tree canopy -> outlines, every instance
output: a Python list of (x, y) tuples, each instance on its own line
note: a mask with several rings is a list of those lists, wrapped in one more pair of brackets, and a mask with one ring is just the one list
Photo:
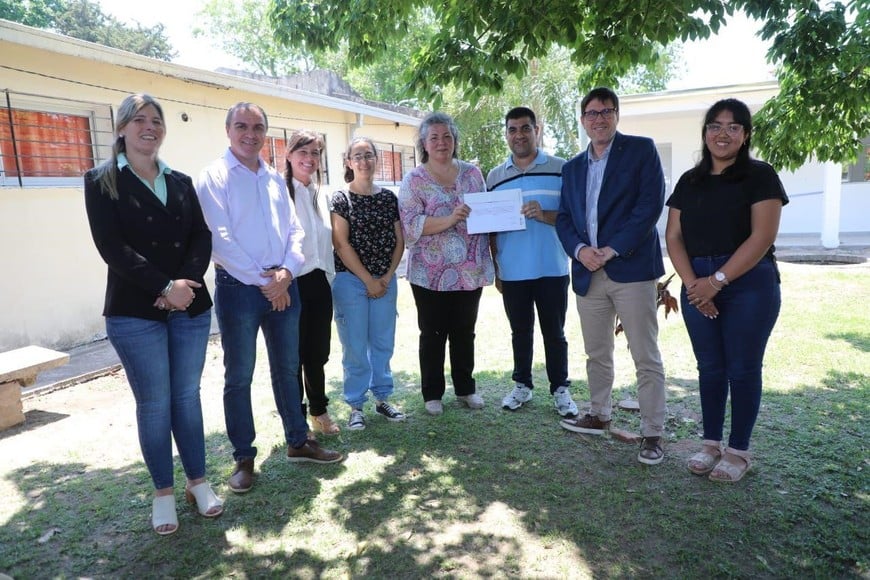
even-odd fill
[(104, 13), (99, 4), (90, 0), (0, 0), (0, 18), (39, 28), (47, 29), (76, 38), (162, 60), (168, 61), (175, 57), (176, 53), (164, 31), (164, 26), (160, 24), (150, 28), (141, 25), (129, 26), (110, 15)]
[[(574, 107), (580, 97), (575, 80), (580, 74), (580, 67), (572, 61), (568, 49), (552, 45), (546, 56), (531, 61), (527, 75), (520, 79), (515, 76), (505, 78), (502, 89), (471, 101), (451, 82), (436, 93), (415, 93), (409, 90), (407, 64), (438, 30), (434, 12), (427, 10), (416, 10), (404, 23), (409, 33), (389, 40), (389, 47), (370, 62), (363, 63), (350, 57), (350, 44), (336, 37), (326, 49), (314, 51), (304, 45), (289, 47), (274, 42), (269, 19), (264, 17), (269, 8), (269, 0), (208, 0), (200, 12), (201, 21), (193, 33), (209, 38), (214, 45), (235, 56), (250, 70), (275, 77), (294, 73), (301, 69), (321, 68), (335, 71), (359, 93), (368, 99), (426, 109), (434, 104), (454, 116), (462, 134), (461, 154), (478, 162), (485, 170), (501, 163), (506, 155), (502, 120), (505, 111), (518, 103), (530, 104), (537, 113), (539, 124), (544, 127), (548, 149), (563, 157), (571, 157), (577, 150), (578, 138)], [(620, 79), (620, 90), (635, 92), (663, 89), (671, 75), (676, 47), (666, 50), (659, 44), (656, 49), (663, 55), (654, 66), (634, 67), (630, 74)]]
[(580, 94), (598, 85), (614, 85), (636, 65), (656, 67), (661, 57), (660, 47), (678, 40), (695, 40), (710, 37), (738, 10), (764, 22), (761, 38), (773, 40), (767, 59), (776, 66), (781, 92), (764, 106), (757, 116), (754, 143), (764, 158), (779, 168), (795, 169), (812, 156), (820, 160), (847, 162), (855, 158), (861, 139), (870, 133), (870, 9), (866, 0), (818, 2), (814, 0), (660, 0), (655, 3), (618, 0), (603, 3), (591, 0), (551, 0), (523, 5), (501, 0), (486, 2), (458, 2), (454, 0), (272, 0), (270, 14), (278, 42), (316, 52), (334, 47), (337, 39), (346, 39), (351, 66), (373, 63), (412, 32), (409, 24), (420, 11), (428, 11), (437, 25), (427, 42), (415, 49), (405, 64), (409, 90), (427, 100), (439, 100), (443, 89), (453, 84), (470, 103), (504, 90), (507, 77), (523, 80), (534, 63), (546, 58), (554, 46), (565, 48), (580, 74), (575, 80)]
[(313, 68), (312, 56), (304, 51), (276, 44), (273, 39), (271, 26), (267, 17), (268, 2), (263, 0), (206, 0), (198, 14), (201, 19), (200, 24), (193, 29), (194, 36), (205, 37), (216, 47), (237, 58), (258, 73), (274, 77), (285, 76)]

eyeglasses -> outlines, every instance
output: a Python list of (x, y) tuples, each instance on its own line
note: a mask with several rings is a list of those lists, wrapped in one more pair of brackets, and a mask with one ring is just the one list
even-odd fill
[(316, 159), (320, 158), (322, 154), (320, 150), (311, 150), (311, 151), (304, 149), (297, 149), (291, 153), (296, 153), (304, 157), (308, 157)]
[(365, 154), (356, 154), (351, 156), (350, 159), (354, 162), (358, 163), (364, 161), (373, 161), (377, 156), (373, 153), (367, 153)]
[(736, 136), (744, 129), (743, 125), (736, 123), (725, 124), (717, 123), (709, 123), (705, 125), (708, 133), (717, 135), (721, 133), (723, 129), (726, 131), (729, 136)]
[(615, 108), (606, 108), (599, 111), (597, 110), (587, 110), (582, 113), (582, 117), (592, 120), (597, 119), (599, 116), (605, 119), (609, 119), (613, 117), (614, 113), (619, 110)]

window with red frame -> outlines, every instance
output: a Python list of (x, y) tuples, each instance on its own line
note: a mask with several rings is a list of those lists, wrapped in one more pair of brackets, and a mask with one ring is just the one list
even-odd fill
[(31, 110), (10, 109), (3, 112), (5, 117), (0, 122), (0, 161), (3, 173), (9, 178), (30, 177), (78, 177), (95, 166), (94, 154), (89, 117)]
[(81, 183), (81, 175), (110, 156), (113, 139), (113, 119), (111, 106), (42, 95), (19, 93), (6, 90), (0, 92), (0, 177), (0, 187), (17, 186), (40, 186), (69, 185)]
[(267, 136), (260, 153), (261, 157), (271, 165), (276, 168), (279, 173), (283, 175), (286, 168), (286, 139), (282, 137)]
[[(294, 130), (288, 129), (274, 128), (269, 131), (260, 153), (261, 157), (271, 165), (283, 176), (286, 170), (286, 165), (287, 151), (286, 146), (288, 138)], [(321, 172), (323, 184), (329, 184), (326, 151), (326, 136), (321, 134), (324, 144), (324, 148), (321, 158)]]
[(388, 143), (376, 143), (379, 155), (377, 168), (375, 177), (375, 181), (383, 183), (398, 184), (402, 181), (404, 175), (416, 166), (416, 160), (413, 147), (411, 147)]

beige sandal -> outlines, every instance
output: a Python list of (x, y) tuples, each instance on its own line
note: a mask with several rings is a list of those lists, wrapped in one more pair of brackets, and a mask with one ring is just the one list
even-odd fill
[(722, 458), (711, 472), (708, 478), (712, 481), (734, 483), (740, 481), (743, 477), (751, 468), (750, 451), (737, 450), (730, 447), (727, 447)]
[(340, 426), (334, 422), (327, 412), (323, 414), (318, 416), (312, 416), (313, 431), (328, 435), (334, 435), (340, 433)]
[(697, 475), (705, 475), (711, 472), (722, 457), (722, 441), (702, 440), (702, 449), (691, 457), (687, 463), (687, 467), (690, 472)]

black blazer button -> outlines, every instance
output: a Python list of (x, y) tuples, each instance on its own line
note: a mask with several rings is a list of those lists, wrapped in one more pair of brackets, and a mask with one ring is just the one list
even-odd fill
[(180, 242), (175, 242), (174, 245), (174, 247), (179, 248), (181, 246)]

